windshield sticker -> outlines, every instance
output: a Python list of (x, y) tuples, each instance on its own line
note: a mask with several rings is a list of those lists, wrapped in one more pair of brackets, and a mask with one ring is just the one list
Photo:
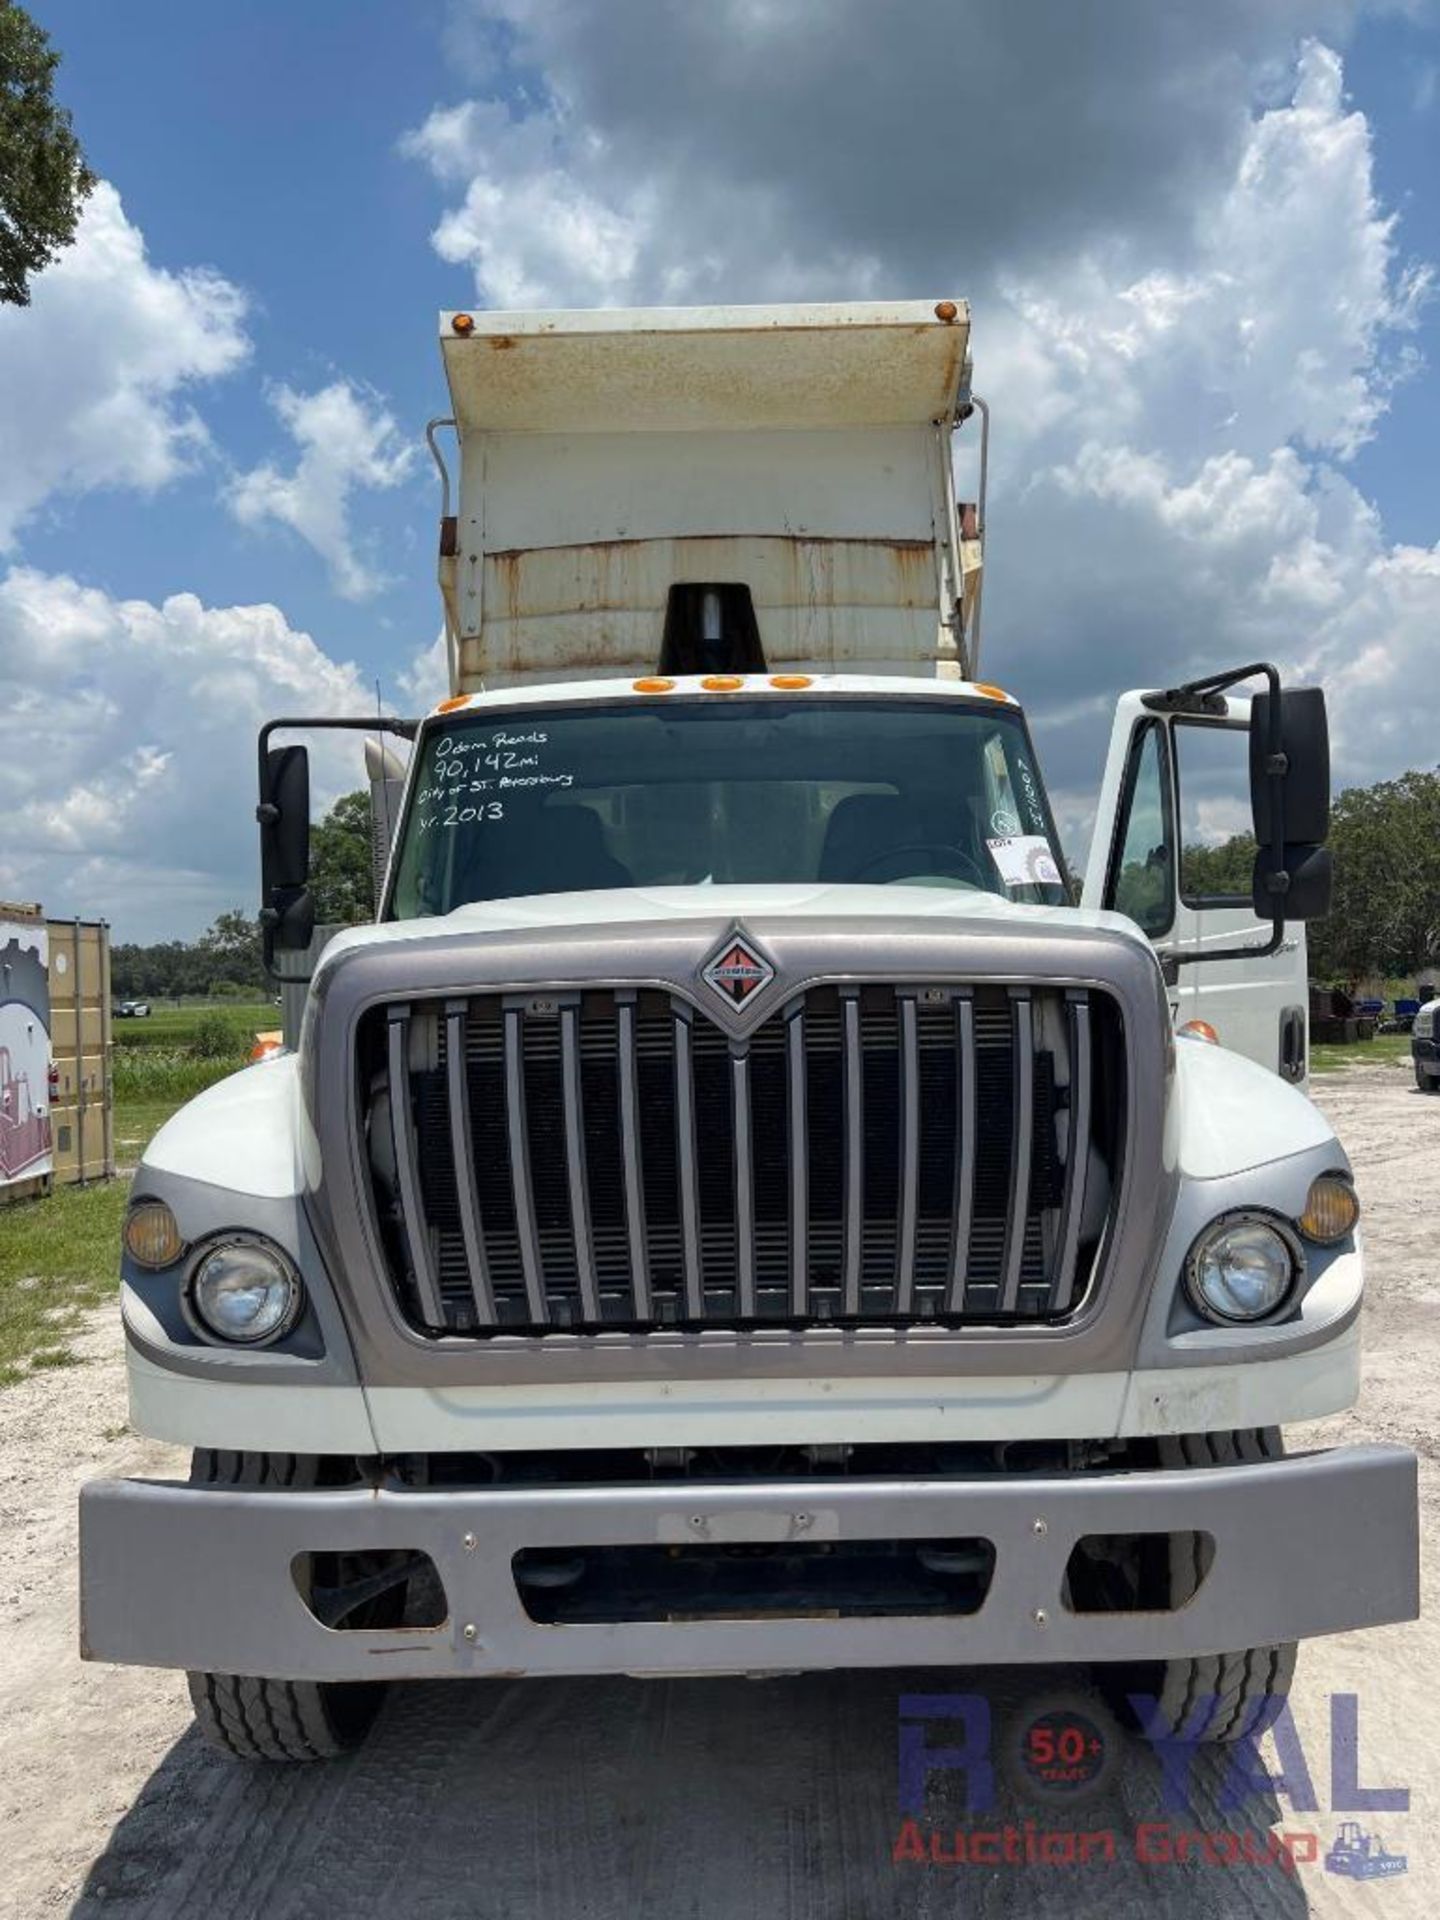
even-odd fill
[(1018, 835), (987, 839), (986, 844), (996, 867), (1007, 887), (1016, 888), (1029, 885), (1061, 884), (1061, 876), (1047, 839), (1042, 835)]

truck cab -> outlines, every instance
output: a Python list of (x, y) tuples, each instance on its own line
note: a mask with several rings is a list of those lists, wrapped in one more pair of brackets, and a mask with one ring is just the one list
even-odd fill
[[(452, 411), (429, 435), (443, 476), (440, 569), (452, 692), (430, 716), (378, 723), (404, 745), (370, 749), (385, 856), (374, 925), (341, 933), (319, 957), (296, 1049), (204, 1094), (156, 1135), (134, 1184), (122, 1271), (134, 1424), (195, 1449), (191, 1484), (97, 1483), (82, 1498), (82, 1591), (89, 1656), (187, 1668), (200, 1725), (233, 1754), (322, 1758), (360, 1739), (387, 1676), (697, 1672), (1069, 1660), (1144, 1679), (1163, 1722), (1198, 1740), (1249, 1733), (1284, 1694), (1300, 1636), (1412, 1617), (1417, 1601), (1414, 1457), (1389, 1447), (1284, 1456), (1280, 1427), (1347, 1406), (1358, 1388), (1361, 1258), (1348, 1160), (1304, 1092), (1303, 923), (1327, 898), (1324, 698), (1258, 663), (1121, 699), (1083, 891), (1070, 876), (1021, 704), (980, 669), (984, 499), (957, 500), (951, 438), (989, 415), (971, 386), (968, 309), (935, 304), (440, 316)], [(271, 722), (259, 746), (266, 938), (277, 955), (309, 949), (308, 768), (300, 718)], [(1186, 885), (1187, 771), (1217, 739), (1239, 751), (1256, 848), (1243, 891), (1215, 898)]]

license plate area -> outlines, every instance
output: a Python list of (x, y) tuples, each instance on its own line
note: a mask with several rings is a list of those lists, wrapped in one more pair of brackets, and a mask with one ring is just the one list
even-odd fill
[(971, 1615), (979, 1610), (989, 1590), (996, 1558), (993, 1543), (978, 1537), (867, 1540), (761, 1539), (694, 1538), (662, 1544), (529, 1548), (513, 1555), (512, 1570), (521, 1606), (530, 1620), (547, 1625), (723, 1620), (848, 1619)]

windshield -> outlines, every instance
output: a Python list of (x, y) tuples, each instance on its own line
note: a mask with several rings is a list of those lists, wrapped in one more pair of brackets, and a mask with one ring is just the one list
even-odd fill
[(470, 712), (426, 730), (416, 747), (421, 759), (402, 834), (389, 917), (443, 914), (465, 903), (547, 893), (643, 886), (778, 883), (904, 883), (980, 890), (1035, 904), (1064, 904), (1066, 895), (1049, 816), (1023, 722), (1015, 709), (955, 699), (787, 698), (764, 696), (594, 703), (570, 708)]

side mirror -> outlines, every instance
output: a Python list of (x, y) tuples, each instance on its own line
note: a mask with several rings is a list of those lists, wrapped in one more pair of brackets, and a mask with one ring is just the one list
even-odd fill
[(1323, 689), (1303, 688), (1256, 694), (1251, 705), (1250, 748), (1251, 801), (1257, 851), (1252, 879), (1252, 902), (1256, 916), (1273, 921), (1302, 921), (1323, 916), (1330, 908), (1333, 875), (1330, 856), (1324, 845), (1329, 830), (1330, 788), (1328, 723)]
[(266, 750), (261, 761), (261, 792), (257, 815), (261, 830), (262, 894), (261, 919), (266, 965), (272, 968), (275, 951), (304, 951), (309, 947), (314, 929), (314, 903), (308, 887), (310, 819), (308, 752), (303, 745), (290, 745)]

